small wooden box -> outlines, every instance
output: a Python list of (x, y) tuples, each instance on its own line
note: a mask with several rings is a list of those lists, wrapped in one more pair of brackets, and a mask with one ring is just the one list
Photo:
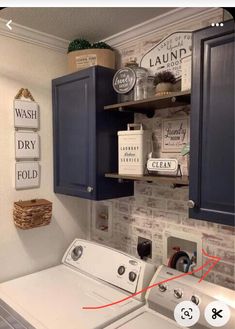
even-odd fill
[(98, 65), (114, 69), (115, 67), (115, 52), (109, 49), (85, 49), (83, 50), (79, 50), (68, 53), (68, 67), (69, 73), (75, 72), (89, 67), (91, 66)]
[(50, 223), (52, 215), (52, 202), (49, 201), (44, 199), (36, 199), (32, 200), (15, 202), (14, 205), (13, 216), (15, 225), (20, 228), (23, 229), (28, 229), (41, 226), (47, 225)]

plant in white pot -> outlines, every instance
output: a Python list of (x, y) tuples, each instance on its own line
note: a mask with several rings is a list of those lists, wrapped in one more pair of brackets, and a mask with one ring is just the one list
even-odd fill
[(174, 87), (173, 88), (174, 83), (175, 85), (176, 79), (173, 73), (169, 71), (164, 71), (157, 73), (154, 77), (154, 84), (156, 87), (156, 93), (157, 95), (162, 94), (168, 94), (168, 93), (173, 91)]
[(76, 39), (70, 42), (68, 49), (68, 67), (70, 72), (77, 71), (95, 65), (99, 65), (111, 68), (115, 68), (115, 53), (113, 49), (109, 45), (104, 42), (98, 42), (91, 44), (88, 40), (80, 38), (81, 39)]

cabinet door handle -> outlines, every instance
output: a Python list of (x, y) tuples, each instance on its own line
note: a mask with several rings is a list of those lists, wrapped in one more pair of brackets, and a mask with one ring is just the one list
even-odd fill
[(195, 202), (192, 200), (188, 200), (188, 207), (192, 209), (193, 208), (195, 207)]
[(89, 186), (87, 188), (87, 192), (91, 193), (93, 190), (93, 188)]

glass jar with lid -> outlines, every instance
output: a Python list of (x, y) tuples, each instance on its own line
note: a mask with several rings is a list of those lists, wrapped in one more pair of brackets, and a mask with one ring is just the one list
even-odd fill
[(132, 98), (128, 100), (141, 100), (145, 98), (147, 85), (148, 70), (144, 68), (140, 67), (136, 61), (136, 58), (132, 59), (131, 57), (128, 63), (124, 66), (129, 67), (135, 72), (136, 77), (136, 81), (132, 91), (130, 92), (129, 97), (130, 98)]
[(154, 76), (148, 76), (147, 79), (146, 86), (144, 90), (144, 96), (145, 100), (146, 98), (150, 98), (155, 96), (155, 90), (156, 88), (154, 84)]

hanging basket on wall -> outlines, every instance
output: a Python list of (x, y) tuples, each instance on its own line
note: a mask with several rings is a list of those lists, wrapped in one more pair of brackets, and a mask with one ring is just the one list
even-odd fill
[(15, 225), (20, 228), (26, 230), (24, 229), (28, 229), (47, 225), (50, 223), (52, 215), (52, 202), (49, 201), (44, 199), (33, 199), (35, 200), (23, 201), (15, 202), (14, 205), (13, 216)]

